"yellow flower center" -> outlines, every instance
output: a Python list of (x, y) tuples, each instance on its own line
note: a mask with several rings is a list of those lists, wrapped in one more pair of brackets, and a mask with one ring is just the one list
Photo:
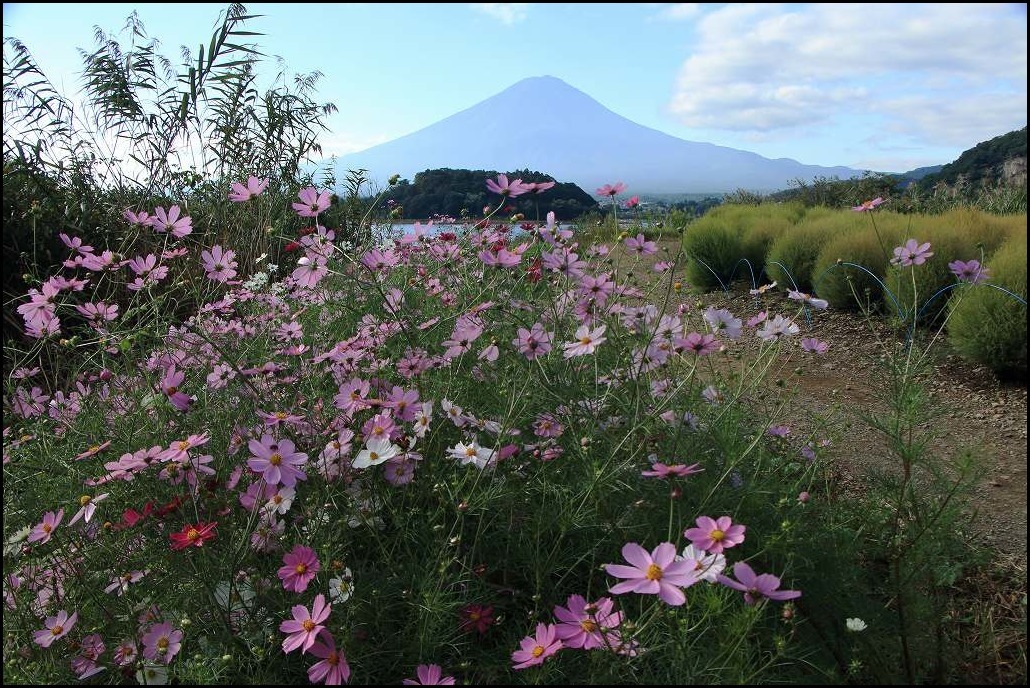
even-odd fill
[(581, 621), (580, 625), (583, 631), (588, 633), (592, 633), (596, 631), (598, 627), (596, 623), (593, 620), (588, 619)]
[(92, 501), (92, 497), (89, 495), (82, 495), (79, 499), (80, 506), (85, 506)]
[(172, 385), (167, 388), (166, 393), (169, 397), (175, 394), (178, 390), (176, 386)]
[(589, 336), (584, 336), (579, 340), (582, 345), (587, 345), (591, 344), (592, 340)]
[(304, 574), (307, 570), (307, 564), (300, 563), (295, 566), (295, 572), (299, 575)]
[(339, 661), (339, 657), (337, 651), (330, 651), (329, 656), (325, 659), (326, 663), (330, 665), (335, 667)]
[(374, 461), (378, 461), (379, 457), (378, 453), (374, 452), (370, 452), (370, 460), (374, 462)]
[(63, 626), (59, 625), (56, 625), (51, 629), (52, 635), (57, 636), (61, 635), (63, 632)]
[(711, 532), (710, 536), (713, 541), (718, 543), (725, 539), (726, 535), (721, 529), (716, 529)]
[(275, 417), (279, 420), (284, 420), (287, 416), (288, 415), (284, 412), (275, 412)]
[(191, 541), (196, 541), (200, 536), (199, 531), (195, 528), (190, 528), (187, 532), (187, 539)]
[(538, 645), (533, 648), (531, 655), (535, 658), (538, 658), (544, 653), (545, 649), (543, 646)]
[(302, 622), (302, 626), (305, 631), (310, 633), (315, 627), (316, 625), (311, 619), (307, 619)]
[(649, 565), (646, 574), (646, 579), (653, 581), (661, 580), (663, 576), (663, 569), (656, 564), (653, 563)]
[(48, 524), (43, 524), (42, 529), (45, 533), (50, 533), (52, 530), (52, 525)]
[(269, 459), (269, 463), (275, 466), (279, 466), (282, 461), (282, 456), (277, 453), (273, 453)]

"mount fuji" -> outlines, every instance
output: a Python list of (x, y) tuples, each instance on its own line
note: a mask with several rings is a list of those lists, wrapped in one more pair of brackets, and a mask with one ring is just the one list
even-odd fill
[(576, 183), (589, 193), (602, 185), (622, 180), (633, 193), (724, 193), (742, 189), (764, 193), (788, 188), (793, 181), (835, 176), (844, 179), (861, 176), (861, 169), (807, 165), (788, 158), (770, 159), (751, 152), (711, 144), (684, 140), (638, 124), (607, 109), (593, 98), (553, 76), (525, 78), (494, 96), (413, 133), (336, 159), (336, 179), (344, 179), (347, 170), (365, 168), (370, 178), (382, 186), (390, 175), (397, 174), (410, 179), (419, 171), (441, 168), (511, 171), (529, 169), (549, 174), (558, 180)]

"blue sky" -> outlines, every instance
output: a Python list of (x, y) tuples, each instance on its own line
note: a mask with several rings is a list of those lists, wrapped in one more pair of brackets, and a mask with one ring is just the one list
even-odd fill
[[(289, 74), (322, 71), (318, 99), (339, 106), (322, 141), (327, 155), (353, 152), (408, 134), (482, 101), (528, 76), (557, 76), (630, 120), (678, 137), (751, 151), (770, 158), (790, 157), (803, 163), (897, 172), (951, 161), (974, 144), (1027, 125), (1027, 4), (732, 4), (590, 3), (568, 4), (392, 4), (244, 3), (251, 14), (264, 15), (248, 22), (248, 29), (265, 34), (252, 39), (265, 55), (282, 57)], [(94, 26), (116, 35), (135, 8), (150, 35), (162, 41), (163, 54), (179, 65), (180, 47), (206, 44), (226, 4), (4, 3), (3, 34), (23, 41), (61, 92), (75, 94), (81, 64), (77, 48), (92, 49)], [(271, 58), (264, 68), (270, 77), (279, 70)]]

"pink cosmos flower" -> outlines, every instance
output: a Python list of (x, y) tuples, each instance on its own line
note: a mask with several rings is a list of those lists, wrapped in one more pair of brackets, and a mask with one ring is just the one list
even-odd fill
[(828, 306), (828, 301), (814, 297), (806, 293), (794, 290), (788, 290), (788, 297), (789, 299), (801, 301), (806, 304), (818, 310), (826, 309)]
[(43, 517), (42, 521), (34, 526), (27, 539), (27, 542), (32, 543), (36, 542), (43, 544), (50, 540), (54, 531), (60, 523), (63, 518), (63, 507), (56, 512), (46, 512)]
[(282, 581), (284, 589), (289, 591), (303, 593), (320, 569), (320, 563), (314, 551), (310, 548), (298, 544), (288, 553), (283, 556), (284, 565), (278, 571), (278, 575)]
[(325, 629), (324, 624), (331, 612), (331, 605), (326, 603), (324, 595), (318, 594), (315, 598), (310, 612), (304, 605), (296, 605), (292, 607), (293, 620), (284, 620), (279, 627), (281, 632), (289, 635), (282, 643), (283, 653), (289, 653), (297, 649), (301, 649), (301, 654), (306, 653), (314, 644), (320, 632)]
[(142, 639), (144, 646), (143, 654), (145, 658), (165, 664), (169, 664), (181, 648), (181, 641), (184, 635), (182, 630), (173, 629), (171, 622), (163, 622), (152, 626)]
[(95, 303), (87, 303), (75, 306), (76, 310), (89, 322), (91, 326), (97, 329), (102, 329), (107, 322), (115, 320), (118, 315), (119, 306), (116, 304), (108, 304), (101, 302)]
[(852, 207), (852, 210), (858, 212), (871, 211), (886, 201), (882, 197), (878, 197), (870, 201), (866, 201), (859, 205)]
[(986, 266), (982, 266), (978, 260), (973, 259), (969, 261), (954, 261), (949, 263), (948, 266), (952, 273), (961, 281), (976, 284), (988, 280), (990, 277), (989, 270)]
[(327, 685), (341, 685), (349, 680), (351, 670), (342, 651), (337, 650), (333, 636), (326, 630), (322, 630), (319, 635), (318, 639), (310, 648), (311, 653), (322, 660), (309, 667), (307, 674), (311, 683), (323, 682)]
[(593, 603), (588, 604), (582, 596), (574, 594), (569, 597), (566, 607), (558, 606), (554, 607), (554, 614), (560, 622), (556, 628), (556, 635), (567, 648), (590, 650), (603, 647), (607, 644), (605, 636), (621, 624), (622, 614), (614, 611), (614, 603), (610, 598), (604, 597)]
[(235, 202), (245, 202), (259, 196), (267, 187), (269, 183), (269, 179), (259, 179), (251, 174), (245, 187), (241, 182), (233, 182), (231, 185), (231, 190), (228, 196), (229, 200)]
[(935, 254), (930, 250), (931, 244), (927, 242), (920, 244), (914, 239), (908, 239), (904, 245), (894, 249), (894, 258), (891, 259), (891, 264), (899, 266), (905, 266), (920, 265), (926, 262), (926, 260)]
[(504, 197), (514, 198), (530, 191), (522, 181), (521, 179), (517, 179), (509, 183), (508, 177), (504, 174), (498, 174), (496, 183), (493, 179), (486, 179), (486, 185), (489, 191), (496, 193)]
[(763, 326), (756, 333), (758, 337), (764, 341), (771, 342), (776, 341), (783, 337), (796, 335), (800, 332), (800, 328), (790, 319), (778, 314), (771, 320), (765, 320)]
[(81, 653), (71, 660), (71, 667), (79, 680), (83, 680), (103, 671), (105, 667), (97, 663), (97, 659), (105, 652), (106, 647), (100, 634), (94, 633), (83, 637), (80, 643)]
[(314, 187), (308, 187), (299, 191), (298, 194), (301, 202), (292, 204), (292, 207), (300, 217), (317, 217), (319, 213), (327, 209), (330, 205), (331, 194), (328, 190), (323, 191), (320, 195)]
[(625, 202), (625, 208), (630, 209), (638, 207), (640, 203), (638, 196), (633, 196)]
[(149, 222), (156, 233), (170, 233), (176, 238), (182, 238), (192, 233), (192, 219), (188, 216), (180, 217), (180, 206), (174, 205), (166, 212), (164, 208), (159, 207), (155, 208), (155, 216), (150, 218)]
[(724, 308), (716, 309), (710, 305), (705, 311), (702, 318), (707, 322), (712, 332), (717, 334), (721, 333), (732, 340), (738, 339), (742, 332), (742, 322), (740, 318), (736, 318), (730, 311)]
[(652, 255), (657, 253), (658, 248), (656, 243), (645, 239), (644, 235), (641, 233), (634, 237), (629, 237), (625, 239), (624, 244), (628, 250), (641, 256), (646, 255)]
[(696, 518), (697, 527), (689, 528), (684, 531), (684, 536), (700, 549), (716, 554), (721, 553), (726, 549), (742, 543), (745, 538), (746, 526), (734, 524), (729, 516), (722, 516), (716, 520), (706, 516)]
[(199, 522), (194, 525), (186, 524), (180, 531), (168, 534), (171, 542), (170, 548), (174, 551), (179, 551), (187, 548), (191, 546), (202, 547), (206, 541), (216, 538), (215, 530), (218, 522), (204, 523)]
[(224, 249), (219, 245), (215, 245), (209, 250), (202, 251), (201, 256), (206, 275), (211, 280), (224, 283), (236, 277), (238, 265), (234, 251), (230, 249)]
[(137, 213), (129, 209), (123, 210), (123, 218), (132, 225), (150, 226), (152, 219), (148, 212), (144, 211)]
[(696, 332), (692, 332), (683, 337), (676, 337), (673, 342), (674, 350), (694, 354), (700, 357), (722, 350), (724, 348), (722, 343), (712, 334), (701, 334)]
[(177, 370), (176, 366), (173, 364), (164, 370), (164, 376), (161, 383), (161, 390), (168, 398), (173, 407), (180, 411), (188, 411), (194, 399), (179, 390), (185, 378), (185, 373)]
[(552, 656), (563, 647), (562, 641), (556, 637), (556, 627), (552, 624), (538, 623), (535, 636), (527, 636), (520, 643), (521, 649), (514, 652), (511, 657), (513, 664), (513, 669), (520, 670), (540, 665), (548, 658)]
[(802, 350), (812, 353), (823, 354), (827, 352), (829, 348), (829, 344), (816, 338), (802, 338), (800, 342)]
[(525, 182), (524, 185), (529, 193), (540, 194), (552, 188), (556, 185), (556, 181), (549, 181), (545, 182)]
[(802, 592), (794, 590), (779, 590), (781, 582), (779, 578), (770, 574), (763, 574), (757, 575), (749, 565), (743, 562), (739, 562), (734, 565), (733, 571), (737, 581), (720, 574), (718, 578), (718, 582), (731, 588), (744, 592), (744, 597), (747, 604), (754, 605), (766, 598), (778, 601), (793, 599), (801, 596)]
[(50, 647), (52, 643), (66, 635), (76, 623), (77, 619), (77, 612), (73, 613), (69, 616), (65, 610), (61, 610), (55, 615), (46, 618), (44, 623), (45, 629), (34, 631), (33, 636), (34, 642), (45, 648)]
[(606, 341), (606, 337), (603, 336), (606, 330), (606, 325), (603, 324), (592, 330), (586, 325), (581, 325), (575, 333), (576, 341), (563, 344), (565, 350), (564, 357), (570, 358), (594, 353), (598, 345)]
[(626, 189), (626, 185), (621, 181), (613, 185), (606, 184), (596, 190), (596, 193), (601, 196), (606, 196), (613, 197), (621, 193)]
[(511, 342), (527, 360), (533, 360), (537, 357), (545, 355), (552, 349), (551, 342), (551, 334), (544, 329), (542, 323), (536, 322), (529, 330), (520, 327), (517, 331), (517, 338)]
[(416, 669), (416, 679), (403, 679), (402, 685), (455, 685), (455, 678), (452, 676), (442, 676), (442, 669), (439, 665), (433, 664), (420, 664)]
[(261, 441), (251, 439), (247, 444), (253, 456), (247, 463), (248, 467), (261, 474), (266, 483), (273, 486), (281, 484), (287, 487), (293, 487), (298, 480), (306, 480), (307, 476), (300, 468), (306, 463), (308, 458), (306, 454), (296, 451), (294, 443), (288, 439), (276, 440), (270, 435), (262, 435)]
[(637, 543), (628, 543), (622, 547), (622, 555), (632, 565), (606, 564), (605, 569), (611, 575), (617, 578), (629, 579), (611, 587), (610, 592), (617, 594), (632, 592), (643, 594), (656, 594), (669, 605), (678, 606), (685, 603), (686, 598), (681, 588), (692, 586), (699, 578), (691, 565), (678, 559), (675, 546), (669, 542), (662, 542), (650, 553)]
[(649, 470), (645, 470), (640, 474), (645, 477), (653, 477), (663, 479), (673, 476), (678, 477), (684, 477), (701, 472), (705, 470), (697, 463), (691, 465), (677, 464), (669, 465), (659, 462), (654, 462)]

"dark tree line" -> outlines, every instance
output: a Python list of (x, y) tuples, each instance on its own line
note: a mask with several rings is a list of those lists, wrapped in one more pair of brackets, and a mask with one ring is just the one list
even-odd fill
[(423, 171), (416, 174), (413, 181), (402, 179), (390, 189), (384, 200), (392, 207), (400, 206), (402, 217), (414, 219), (426, 218), (441, 215), (457, 218), (482, 216), (485, 205), (494, 208), (502, 202), (512, 210), (503, 212), (505, 216), (521, 212), (527, 220), (543, 220), (548, 212), (553, 211), (558, 220), (573, 220), (587, 212), (597, 210), (597, 202), (576, 184), (556, 181), (553, 177), (536, 171), (520, 170), (505, 173), (510, 181), (520, 179), (524, 182), (556, 182), (553, 187), (540, 193), (528, 193), (512, 198), (503, 198), (487, 189), (486, 179), (497, 179), (498, 171), (443, 168)]

